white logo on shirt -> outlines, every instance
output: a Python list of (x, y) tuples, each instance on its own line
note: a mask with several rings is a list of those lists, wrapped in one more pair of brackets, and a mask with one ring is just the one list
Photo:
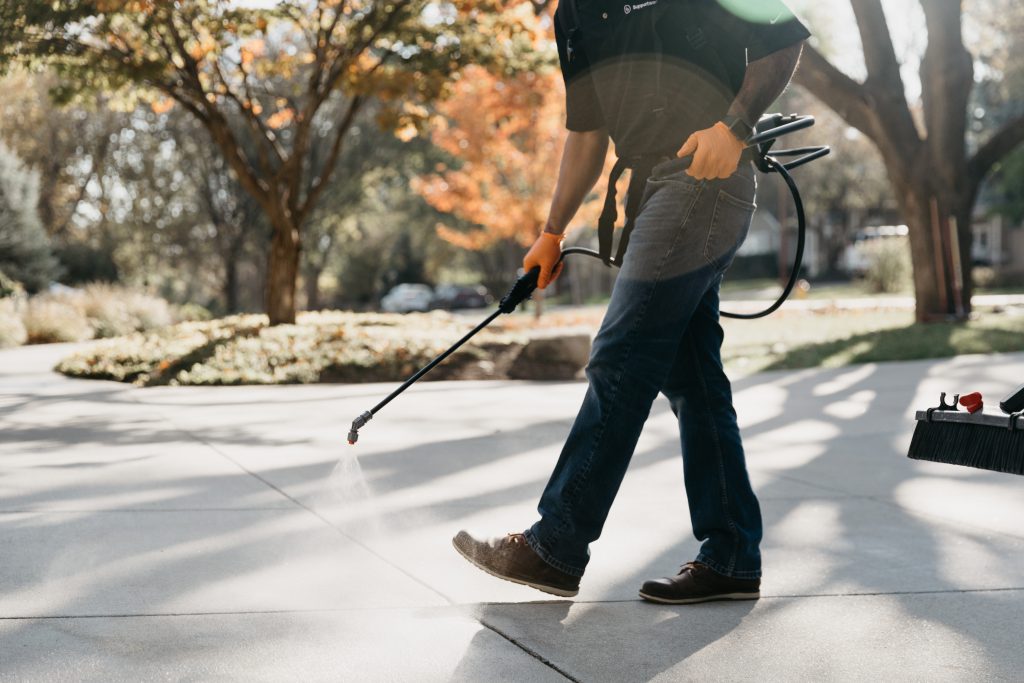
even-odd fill
[(652, 6), (658, 4), (658, 0), (649, 0), (640, 4), (632, 5), (628, 4), (624, 5), (624, 14), (630, 15), (631, 11), (643, 9), (647, 7)]

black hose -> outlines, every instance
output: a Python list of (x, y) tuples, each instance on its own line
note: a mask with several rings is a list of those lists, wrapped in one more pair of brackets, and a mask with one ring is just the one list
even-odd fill
[(743, 314), (720, 311), (720, 316), (732, 319), (751, 320), (766, 317), (780, 308), (789, 297), (799, 278), (806, 241), (806, 215), (801, 195), (796, 184), (785, 165), (772, 158), (767, 158), (767, 162), (772, 171), (782, 176), (792, 195), (795, 206), (798, 223), (796, 253), (794, 259), (794, 265), (788, 281), (780, 297), (770, 306), (762, 311), (752, 314)]

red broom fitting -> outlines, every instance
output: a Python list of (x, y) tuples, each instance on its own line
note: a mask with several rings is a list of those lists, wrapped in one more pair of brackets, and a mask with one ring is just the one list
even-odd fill
[(959, 402), (969, 413), (973, 414), (982, 410), (984, 406), (982, 393), (978, 392), (974, 392), (960, 397)]

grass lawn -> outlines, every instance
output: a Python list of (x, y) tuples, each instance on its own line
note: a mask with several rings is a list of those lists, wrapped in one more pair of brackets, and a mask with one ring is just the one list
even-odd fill
[[(855, 281), (812, 284), (809, 291), (802, 295), (795, 290), (792, 297), (823, 300), (834, 299), (897, 296), (910, 296), (914, 293), (909, 290), (890, 295), (880, 294), (873, 291), (867, 283), (862, 281)], [(721, 294), (722, 300), (773, 300), (781, 294), (782, 288), (775, 279), (765, 279), (730, 281), (726, 278), (722, 283)]]
[(766, 370), (840, 366), (857, 363), (950, 357), (965, 354), (1024, 351), (1024, 315), (983, 311), (966, 324), (936, 323), (926, 325), (916, 324), (910, 311), (864, 311), (799, 312), (779, 314), (760, 321), (723, 321), (727, 335), (722, 354), (727, 368), (742, 374)]
[[(890, 294), (879, 294), (873, 291), (865, 281), (851, 281), (849, 282), (820, 283), (812, 284), (809, 291), (804, 293), (794, 290), (793, 298), (803, 298), (815, 300), (824, 300), (854, 298), (858, 299), (865, 298), (905, 297), (914, 295), (911, 290)], [(725, 278), (720, 289), (722, 301), (739, 300), (757, 300), (772, 301), (781, 294), (782, 288), (775, 279), (730, 280)], [(610, 295), (605, 294), (586, 301), (587, 305), (607, 304)], [(566, 305), (569, 301), (567, 294), (554, 298), (553, 303)]]

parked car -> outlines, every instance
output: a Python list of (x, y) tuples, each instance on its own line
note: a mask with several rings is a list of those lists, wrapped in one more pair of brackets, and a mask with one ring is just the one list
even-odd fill
[(400, 313), (428, 311), (431, 307), (433, 291), (428, 285), (421, 284), (403, 283), (394, 287), (382, 298), (380, 303), (382, 310), (389, 312)]
[(458, 309), (483, 308), (493, 303), (493, 298), (482, 285), (471, 286), (448, 284), (443, 284), (436, 288), (432, 302), (432, 307), (450, 310)]

